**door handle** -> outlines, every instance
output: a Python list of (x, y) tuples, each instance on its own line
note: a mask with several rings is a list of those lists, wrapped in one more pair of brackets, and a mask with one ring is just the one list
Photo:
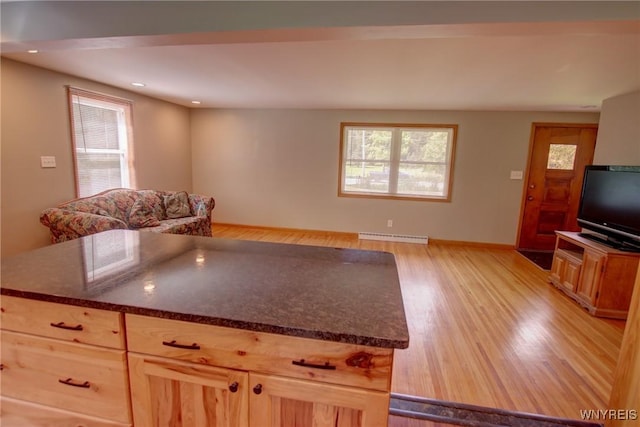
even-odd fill
[(527, 199), (529, 201), (533, 201), (534, 199), (534, 197), (532, 196), (528, 196)]

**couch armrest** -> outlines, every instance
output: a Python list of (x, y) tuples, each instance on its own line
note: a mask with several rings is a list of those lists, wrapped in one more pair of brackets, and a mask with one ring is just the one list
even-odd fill
[(40, 216), (40, 222), (49, 228), (52, 242), (55, 243), (70, 240), (104, 231), (115, 229), (128, 229), (127, 225), (122, 221), (112, 217), (62, 209), (58, 208), (50, 208), (43, 211)]
[(212, 197), (208, 196), (201, 195), (195, 194), (189, 194), (189, 201), (191, 209), (195, 216), (206, 216), (211, 223), (211, 217), (212, 211), (215, 206), (215, 201)]

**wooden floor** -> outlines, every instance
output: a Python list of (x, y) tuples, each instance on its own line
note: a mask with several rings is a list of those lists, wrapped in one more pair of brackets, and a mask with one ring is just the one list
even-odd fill
[[(214, 237), (387, 251), (395, 254), (400, 278), (410, 336), (410, 348), (396, 351), (392, 385), (392, 392), (579, 420), (581, 409), (607, 409), (613, 376), (623, 334), (624, 322), (593, 317), (546, 281), (547, 273), (513, 250), (448, 244), (424, 245), (361, 240), (350, 234), (265, 229), (214, 224)], [(436, 425), (428, 422), (391, 417), (389, 427), (419, 427)]]

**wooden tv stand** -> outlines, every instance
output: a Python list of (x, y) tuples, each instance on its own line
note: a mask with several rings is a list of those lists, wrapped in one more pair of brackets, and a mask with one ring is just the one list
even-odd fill
[(636, 275), (640, 258), (640, 253), (621, 251), (582, 236), (576, 232), (556, 231), (556, 243), (549, 281), (587, 309), (589, 313), (595, 316), (622, 319), (626, 319), (630, 303)]

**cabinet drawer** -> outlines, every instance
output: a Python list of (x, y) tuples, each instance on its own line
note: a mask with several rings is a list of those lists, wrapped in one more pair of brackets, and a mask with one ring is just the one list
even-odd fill
[(46, 427), (82, 427), (86, 426), (95, 427), (131, 427), (130, 423), (122, 423), (84, 415), (28, 402), (4, 397), (0, 401), (0, 417), (3, 427), (23, 427), (27, 426)]
[(2, 295), (1, 306), (2, 329), (33, 334), (68, 341), (121, 349), (125, 348), (122, 314), (118, 312), (74, 306)]
[(333, 383), (385, 391), (389, 391), (393, 356), (393, 349), (371, 347), (244, 330), (127, 314), (127, 339), (129, 351), (166, 357), (223, 367)]
[(81, 344), (67, 343), (51, 339), (4, 331), (1, 335), (2, 343), (2, 395), (80, 413), (125, 423), (130, 423), (131, 419), (128, 401), (129, 391), (125, 351), (92, 347)]

